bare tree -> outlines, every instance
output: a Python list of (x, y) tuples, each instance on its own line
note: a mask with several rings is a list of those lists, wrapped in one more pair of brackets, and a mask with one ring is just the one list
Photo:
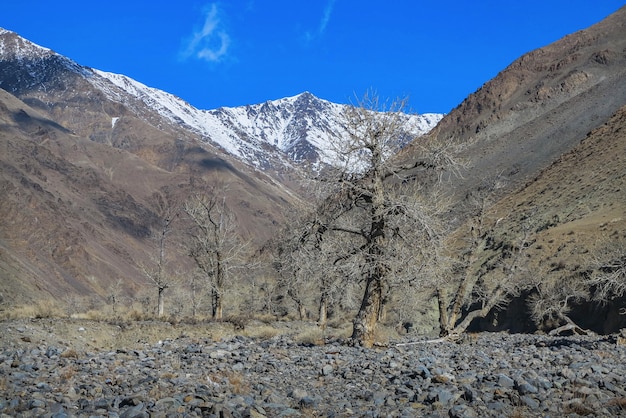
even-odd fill
[(335, 251), (327, 245), (333, 241), (322, 241), (320, 235), (309, 236), (311, 225), (315, 223), (315, 211), (302, 205), (298, 216), (294, 216), (286, 229), (279, 234), (271, 245), (273, 255), (272, 266), (278, 274), (277, 288), (295, 305), (300, 320), (308, 318), (307, 306), (313, 304), (312, 299), (318, 299), (318, 325), (324, 326), (328, 318), (328, 309), (337, 287), (336, 275), (330, 274), (330, 269), (320, 268), (327, 261), (328, 251)]
[[(493, 218), (486, 216), (486, 211), (489, 206), (488, 202), (492, 193), (490, 185), (485, 192), (479, 192), (473, 203), (475, 207), (474, 216), (470, 219), (469, 244), (461, 255), (461, 261), (452, 261), (453, 278), (459, 277), (458, 282), (451, 284), (455, 289), (451, 303), (446, 296), (449, 285), (438, 285), (436, 294), (438, 299), (440, 318), (440, 336), (445, 337), (454, 337), (466, 331), (475, 319), (486, 317), (495, 308), (505, 306), (512, 298), (532, 286), (534, 277), (527, 267), (527, 253), (535, 241), (528, 222), (522, 222), (520, 230), (516, 232), (511, 228), (506, 226), (506, 233), (498, 234), (495, 229), (511, 223), (506, 217)], [(512, 239), (505, 239), (512, 234)]]
[(156, 313), (159, 318), (164, 315), (165, 297), (165, 290), (172, 286), (177, 279), (176, 275), (171, 273), (168, 266), (170, 261), (168, 250), (170, 247), (170, 235), (173, 231), (173, 223), (179, 215), (180, 207), (165, 195), (157, 192), (153, 196), (155, 211), (157, 215), (157, 221), (153, 231), (152, 236), (155, 246), (155, 253), (150, 256), (151, 262), (147, 265), (143, 264), (139, 265), (152, 285), (156, 287), (157, 291), (157, 300)]
[(225, 188), (215, 188), (207, 193), (193, 195), (185, 204), (184, 209), (194, 225), (191, 234), (191, 247), (189, 253), (204, 276), (207, 280), (211, 299), (211, 312), (213, 319), (223, 319), (223, 310), (224, 296), (232, 278), (232, 273), (235, 268), (241, 267), (241, 263), (248, 246), (241, 239), (236, 228), (235, 217), (226, 204)]
[[(579, 303), (589, 298), (589, 290), (581, 276), (583, 275), (573, 275), (549, 274), (552, 272), (541, 272), (537, 281), (530, 289), (530, 295), (527, 302), (531, 311), (531, 317), (538, 327), (546, 327), (554, 328), (550, 334), (558, 334), (566, 330), (572, 330), (580, 334), (586, 334), (589, 332), (584, 330), (573, 321), (569, 315), (574, 303)], [(562, 325), (555, 328), (554, 327), (560, 324)]]
[[(426, 189), (421, 189), (422, 183), (426, 183), (427, 172), (436, 171), (454, 163), (444, 146), (424, 145), (416, 148), (423, 153), (410, 164), (401, 165), (394, 163), (392, 158), (407, 141), (407, 134), (404, 128), (408, 116), (404, 113), (405, 101), (398, 101), (389, 105), (379, 102), (378, 97), (366, 95), (356, 106), (349, 107), (345, 113), (346, 141), (339, 141), (334, 154), (338, 159), (340, 168), (322, 177), (330, 196), (323, 200), (301, 236), (301, 240), (328, 257), (323, 264), (326, 274), (347, 275), (346, 279), (357, 281), (363, 285), (363, 294), (358, 312), (354, 318), (352, 338), (366, 345), (373, 343), (376, 324), (384, 314), (384, 308), (392, 288), (416, 282), (433, 249), (440, 246), (441, 231), (437, 229), (437, 211), (442, 209), (435, 199), (424, 200)], [(324, 251), (322, 246), (333, 247), (334, 251)]]
[[(613, 299), (621, 297), (626, 294), (626, 240), (611, 239), (607, 239), (597, 247), (599, 248), (593, 253), (592, 262), (593, 272), (586, 283), (593, 291), (593, 300), (606, 303)], [(626, 308), (621, 309), (626, 313)]]
[[(475, 190), (466, 195), (464, 202), (465, 211), (468, 215), (467, 232), (462, 239), (456, 240), (456, 235), (452, 235), (448, 241), (452, 240), (452, 250), (457, 256), (442, 255), (438, 261), (438, 272), (433, 272), (432, 276), (436, 285), (436, 295), (438, 303), (439, 314), (440, 336), (462, 333), (469, 325), (468, 321), (463, 323), (463, 328), (458, 327), (463, 308), (467, 308), (474, 303), (476, 294), (473, 290), (478, 283), (480, 275), (476, 265), (478, 260), (483, 254), (489, 240), (493, 240), (494, 231), (496, 227), (504, 218), (495, 218), (488, 216), (488, 209), (493, 205), (496, 192), (505, 184), (499, 175), (493, 178), (483, 180), (481, 185)], [(450, 300), (448, 294), (449, 287), (455, 289)], [(465, 244), (457, 248), (457, 241)]]
[(565, 331), (570, 331), (580, 334), (588, 334), (592, 331), (583, 329), (570, 318), (569, 314), (576, 303), (587, 301), (605, 304), (626, 294), (626, 243), (622, 241), (606, 239), (596, 245), (595, 249), (587, 259), (588, 267), (587, 271), (582, 270), (577, 272), (565, 271), (562, 264), (558, 264), (549, 271), (544, 271), (539, 281), (533, 285), (531, 294), (528, 302), (533, 320), (540, 326), (553, 328), (549, 334), (559, 334)]

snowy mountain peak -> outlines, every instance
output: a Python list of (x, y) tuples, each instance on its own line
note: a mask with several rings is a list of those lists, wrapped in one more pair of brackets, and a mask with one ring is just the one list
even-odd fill
[[(66, 90), (64, 78), (76, 76), (86, 81), (94, 88), (100, 91), (110, 100), (122, 104), (140, 118), (160, 129), (166, 124), (174, 128), (190, 131), (203, 141), (218, 147), (255, 168), (281, 171), (303, 161), (332, 164), (338, 159), (331, 151), (331, 144), (347, 136), (342, 127), (343, 112), (348, 105), (338, 104), (321, 99), (306, 91), (295, 96), (269, 101), (259, 104), (236, 107), (223, 107), (211, 110), (202, 110), (167, 92), (148, 86), (126, 76), (83, 67), (73, 61), (46, 48), (37, 45), (8, 30), (0, 29), (0, 87), (12, 92), (28, 89), (45, 90), (57, 86)], [(424, 115), (406, 115), (407, 137), (414, 138), (428, 132), (444, 115), (428, 114)], [(115, 120), (118, 115), (109, 115)]]
[(0, 27), (0, 56), (14, 59), (40, 58), (53, 55), (57, 54), (49, 49), (38, 45), (20, 36), (16, 33)]
[(68, 72), (85, 77), (89, 77), (91, 73), (88, 69), (61, 55), (47, 48), (38, 45), (20, 36), (14, 32), (4, 29), (0, 29), (0, 87), (11, 92), (23, 89), (33, 88), (39, 90), (51, 87), (64, 73)]

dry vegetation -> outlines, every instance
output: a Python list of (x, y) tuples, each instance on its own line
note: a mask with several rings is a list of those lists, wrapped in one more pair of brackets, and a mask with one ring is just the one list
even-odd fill
[[(266, 339), (282, 332), (276, 323), (299, 320), (312, 324), (299, 330), (298, 339), (307, 344), (319, 344), (327, 335), (349, 333), (350, 320), (360, 314), (360, 334), (374, 334), (369, 323), (379, 321), (385, 326), (373, 336), (379, 341), (409, 330), (422, 334), (463, 330), (472, 311), (487, 318), (475, 321), (480, 329), (511, 329), (511, 324), (528, 321), (548, 331), (571, 316), (587, 317), (599, 332), (611, 332), (626, 325), (626, 315), (621, 315), (624, 284), (608, 277), (611, 248), (626, 240), (626, 125), (624, 55), (623, 10), (598, 25), (520, 58), (453, 110), (428, 138), (461, 147), (453, 152), (471, 160), (464, 175), (446, 185), (456, 202), (475, 192), (484, 178), (504, 177), (508, 185), (490, 195), (483, 214), (490, 226), (476, 229), (462, 204), (456, 205), (441, 224), (452, 229), (424, 235), (435, 226), (427, 203), (419, 207), (425, 162), (419, 158), (426, 142), (414, 141), (392, 163), (410, 167), (401, 178), (395, 167), (382, 167), (396, 179), (416, 183), (379, 205), (379, 214), (369, 220), (367, 207), (389, 184), (368, 190), (367, 182), (353, 182), (345, 193), (360, 196), (351, 204), (358, 209), (343, 212), (326, 225), (324, 241), (314, 232), (301, 264), (282, 258), (283, 270), (272, 270), (268, 259), (241, 260), (237, 252), (253, 237), (255, 246), (265, 242), (285, 220), (285, 213), (298, 205), (295, 173), (284, 173), (285, 184), (245, 170), (196, 145), (184, 131), (163, 132), (130, 114), (118, 123), (115, 137), (109, 132), (110, 116), (100, 113), (103, 107), (123, 105), (88, 99), (77, 110), (72, 103), (86, 91), (79, 88), (36, 93), (69, 114), (47, 113), (44, 107), (33, 109), (20, 100), (31, 98), (32, 92), (1, 93), (0, 188), (0, 218), (5, 219), (0, 236), (0, 316), (7, 320), (63, 318), (129, 327), (133, 324), (161, 324), (166, 327), (220, 325), (222, 332), (235, 332)], [(204, 204), (206, 218), (191, 235), (179, 209), (174, 222), (167, 202), (183, 202), (194, 193), (216, 188), (227, 183), (229, 191)], [(361, 134), (375, 137), (381, 132), (367, 111), (354, 121), (354, 151), (374, 150), (376, 143), (357, 144)], [(221, 237), (233, 238), (235, 229), (243, 240), (197, 240), (190, 259), (189, 237), (204, 238), (197, 231), (219, 219), (233, 221), (231, 226), (222, 221)], [(340, 181), (342, 187), (356, 179), (349, 170)], [(368, 274), (363, 260), (378, 260)], [(469, 230), (476, 235), (471, 247), (465, 246)], [(74, 119), (73, 133), (60, 125)], [(212, 256), (219, 252), (230, 260), (226, 264)], [(188, 205), (186, 217), (199, 214)], [(330, 214), (317, 207), (321, 219)], [(335, 268), (327, 270), (329, 256)]]

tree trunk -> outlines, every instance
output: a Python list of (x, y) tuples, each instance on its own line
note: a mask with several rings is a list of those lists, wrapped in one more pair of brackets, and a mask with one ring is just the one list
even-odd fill
[(454, 327), (451, 333), (454, 334), (460, 334), (464, 332), (470, 326), (472, 321), (477, 318), (483, 318), (500, 302), (501, 298), (504, 293), (504, 290), (499, 284), (492, 293), (490, 297), (482, 308), (480, 309), (469, 312), (462, 322), (458, 325)]
[(473, 257), (471, 257), (465, 272), (464, 276), (459, 285), (454, 296), (454, 299), (450, 314), (448, 318), (448, 332), (454, 328), (458, 320), (461, 313), (461, 310), (467, 294), (475, 285), (478, 277), (478, 275), (470, 271), (470, 269), (473, 263)]
[(225, 276), (224, 267), (221, 261), (221, 254), (218, 250), (216, 253), (216, 276), (215, 287), (213, 291), (213, 319), (218, 320), (223, 319), (223, 297), (224, 279), (225, 281), (224, 274)]
[(157, 312), (157, 317), (160, 318), (164, 315), (164, 295), (165, 287), (158, 287), (158, 291)]
[(380, 277), (370, 277), (367, 282), (363, 298), (359, 311), (353, 321), (353, 328), (352, 339), (359, 341), (366, 347), (373, 346), (375, 329), (378, 319), (382, 296), (382, 285)]
[(446, 290), (441, 287), (437, 289), (437, 295), (439, 315), (439, 322), (440, 330), (439, 334), (441, 338), (442, 337), (448, 335), (450, 330), (449, 327), (450, 327), (448, 319), (447, 304), (448, 306), (447, 294)]
[(306, 319), (307, 315), (306, 313), (306, 309), (304, 305), (300, 300), (298, 303), (298, 312), (299, 318), (301, 321)]
[(211, 293), (211, 299), (212, 319), (217, 320), (221, 320), (223, 317), (223, 308), (222, 295), (218, 289), (213, 289)]
[(320, 300), (319, 306), (318, 325), (322, 328), (326, 326), (327, 321), (328, 317), (328, 303), (326, 295), (326, 292), (323, 291), (321, 295)]
[(223, 304), (221, 294), (218, 293), (220, 292), (216, 292), (216, 296), (215, 311), (214, 319), (219, 320), (223, 319)]
[(382, 156), (378, 150), (372, 150), (373, 183), (371, 189), (372, 205), (370, 211), (370, 224), (369, 233), (367, 238), (368, 246), (366, 257), (366, 262), (370, 267), (366, 279), (366, 285), (360, 309), (353, 321), (353, 329), (352, 338), (361, 342), (365, 346), (370, 348), (373, 344), (376, 325), (381, 314), (383, 303), (385, 281), (388, 270), (384, 260), (385, 236), (385, 210), (384, 188), (382, 182), (382, 176), (377, 171), (381, 166)]
[(289, 288), (287, 292), (287, 293), (296, 304), (299, 320), (305, 320), (307, 316), (306, 311), (306, 309), (301, 299), (298, 294), (293, 288)]

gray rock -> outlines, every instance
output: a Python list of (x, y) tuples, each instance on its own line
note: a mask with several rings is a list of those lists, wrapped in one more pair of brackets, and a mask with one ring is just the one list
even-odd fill
[(515, 381), (508, 376), (504, 374), (498, 374), (497, 376), (498, 380), (498, 384), (500, 387), (509, 388), (513, 388), (515, 385)]
[(329, 376), (333, 374), (334, 369), (332, 365), (328, 364), (327, 364), (322, 367), (322, 369), (321, 374), (324, 376)]
[(478, 417), (476, 411), (467, 405), (461, 404), (462, 405), (457, 405), (453, 407), (449, 410), (448, 414), (450, 418), (473, 418)]
[(41, 408), (45, 408), (46, 407), (46, 403), (44, 401), (37, 399), (33, 399), (29, 401), (28, 406), (29, 409)]
[(521, 381), (523, 382), (518, 382), (517, 387), (518, 392), (522, 395), (530, 394), (534, 394), (538, 392), (538, 389), (534, 386), (527, 382)]

